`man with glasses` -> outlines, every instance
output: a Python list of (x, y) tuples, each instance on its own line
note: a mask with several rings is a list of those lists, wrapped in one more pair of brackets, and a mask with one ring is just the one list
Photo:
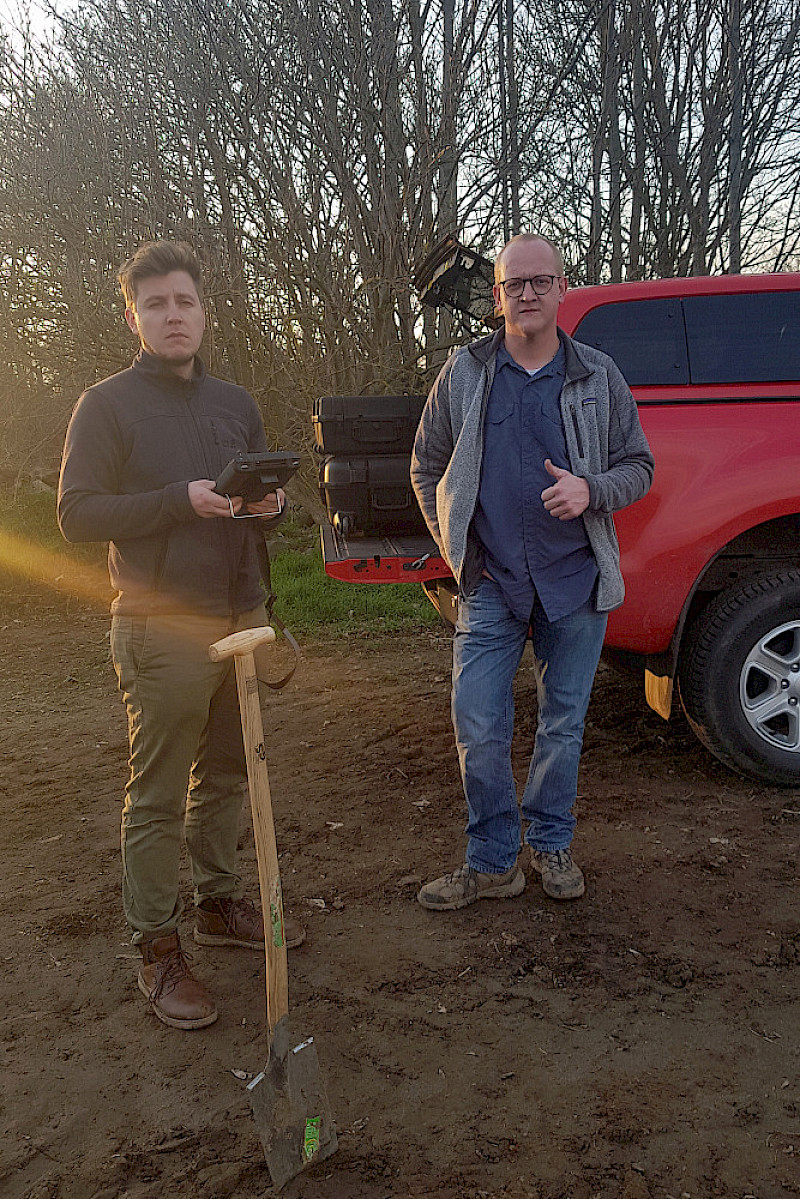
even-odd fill
[[(558, 308), (568, 288), (560, 250), (542, 235), (523, 234), (509, 240), (496, 260), (493, 295), (505, 325), (451, 355), (432, 388), (416, 437), (410, 475), (426, 521), (459, 586), (459, 606), (453, 653), (452, 715), (468, 812), (466, 857), (463, 866), (422, 886), (418, 902), (432, 910), (454, 910), (484, 898), (513, 898), (525, 888), (525, 875), (518, 861), (523, 821), (533, 869), (539, 873), (545, 893), (556, 899), (576, 899), (584, 893), (586, 880), (571, 854), (578, 771), (586, 711), (604, 637), (608, 612), (621, 604), (624, 593), (612, 513), (644, 497), (652, 481), (653, 461), (629, 388), (610, 357), (573, 340), (557, 327)], [(529, 633), (532, 639), (538, 702), (538, 724), (528, 776), (519, 805), (510, 764), (514, 711), (512, 685)]]

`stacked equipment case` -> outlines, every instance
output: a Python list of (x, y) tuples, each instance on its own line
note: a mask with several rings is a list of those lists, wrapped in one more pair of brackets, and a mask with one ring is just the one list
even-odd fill
[(374, 534), (425, 533), (426, 527), (410, 483), (411, 448), (426, 396), (333, 396), (316, 399), (312, 417), (316, 449), (324, 456), (319, 469), (320, 492), (332, 527), (345, 538), (355, 533)]

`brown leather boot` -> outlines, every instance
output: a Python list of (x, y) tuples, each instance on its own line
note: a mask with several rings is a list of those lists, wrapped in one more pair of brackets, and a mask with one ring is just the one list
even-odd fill
[(215, 1003), (206, 989), (191, 973), (188, 961), (181, 948), (178, 932), (141, 942), (142, 962), (138, 977), (139, 988), (148, 999), (154, 1012), (161, 1021), (171, 1027), (188, 1030), (207, 1026), (217, 1021), (218, 1013)]
[[(203, 900), (197, 910), (194, 938), (198, 944), (209, 946), (235, 946), (264, 951), (264, 926), (261, 912), (247, 899), (232, 899), (227, 897)], [(284, 932), (287, 949), (295, 948), (305, 940), (306, 933), (303, 927), (290, 917), (284, 916)]]

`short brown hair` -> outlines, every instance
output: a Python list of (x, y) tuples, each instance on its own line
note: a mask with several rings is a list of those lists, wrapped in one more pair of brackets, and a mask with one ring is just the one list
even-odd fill
[(119, 270), (117, 278), (128, 308), (134, 308), (138, 284), (146, 278), (156, 276), (164, 276), (174, 271), (185, 271), (192, 278), (199, 296), (202, 300), (202, 269), (200, 261), (189, 243), (160, 240), (143, 243)]
[(551, 240), (545, 236), (537, 233), (522, 233), (511, 238), (503, 247), (495, 260), (494, 267), (495, 283), (499, 284), (502, 280), (500, 278), (500, 270), (505, 252), (511, 245), (521, 242), (540, 241), (545, 243), (552, 249), (559, 272), (563, 276), (565, 272), (564, 257), (558, 246)]

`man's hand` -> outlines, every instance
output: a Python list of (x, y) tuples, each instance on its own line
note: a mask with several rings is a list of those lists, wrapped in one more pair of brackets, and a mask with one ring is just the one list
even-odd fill
[[(199, 479), (188, 483), (188, 494), (191, 505), (197, 515), (203, 518), (226, 517), (231, 517), (231, 510), (227, 497), (214, 492), (215, 480)], [(231, 497), (234, 511), (238, 511), (242, 505), (242, 497)]]
[(547, 458), (544, 463), (546, 471), (557, 481), (540, 494), (545, 508), (552, 516), (562, 520), (571, 520), (581, 515), (588, 508), (590, 497), (589, 486), (585, 479), (556, 466)]
[[(228, 517), (241, 512), (243, 507), (243, 500), (241, 496), (232, 496), (229, 501), (227, 496), (217, 494), (214, 490), (215, 484), (213, 480), (202, 479), (193, 481), (188, 484), (188, 494), (190, 502), (196, 514), (203, 518)], [(268, 493), (262, 501), (246, 504), (247, 514), (268, 518), (278, 516), (284, 507), (286, 499), (284, 491), (280, 488), (275, 492)]]
[(286, 501), (286, 497), (283, 489), (279, 488), (274, 492), (268, 493), (262, 501), (255, 503), (249, 503), (246, 505), (248, 514), (262, 516), (268, 518), (277, 516), (283, 511)]

